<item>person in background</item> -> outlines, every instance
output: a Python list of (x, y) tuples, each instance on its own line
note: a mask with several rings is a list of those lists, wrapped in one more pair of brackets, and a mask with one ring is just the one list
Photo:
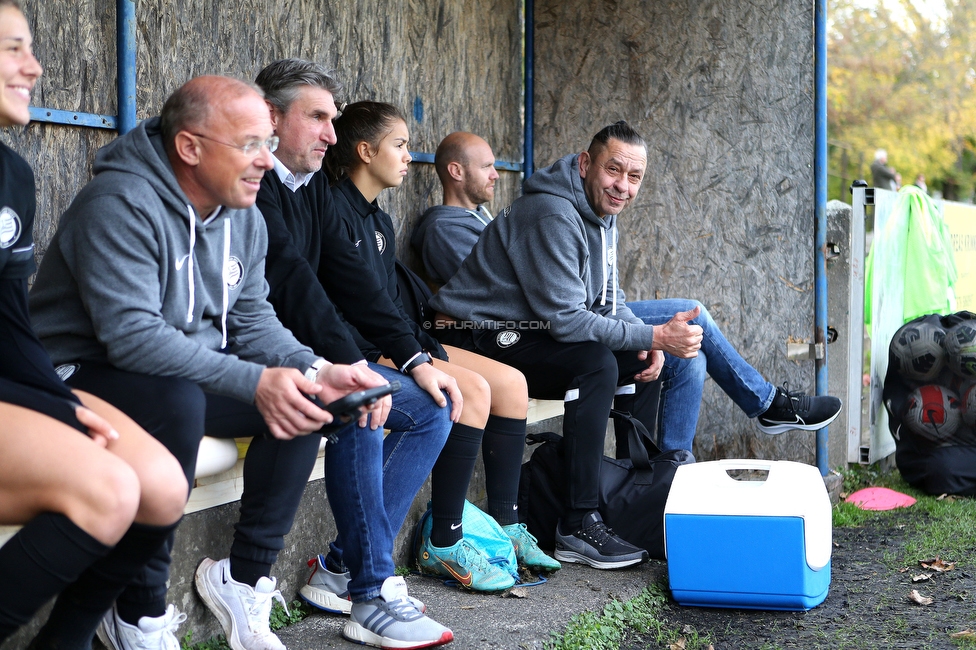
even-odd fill
[(424, 212), (413, 233), (411, 243), (419, 251), (428, 276), (439, 285), (446, 283), (455, 273), (474, 246), (483, 230), (494, 219), (484, 204), (492, 200), (499, 175), (494, 166), (496, 160), (488, 143), (477, 135), (465, 132), (455, 132), (443, 138), (435, 153), (435, 167), (443, 189), (442, 205), (429, 208)]
[(886, 150), (882, 149), (877, 149), (875, 153), (874, 160), (871, 165), (872, 179), (872, 185), (877, 188), (888, 190), (897, 191), (901, 185), (901, 176), (891, 167), (887, 163), (888, 158)]

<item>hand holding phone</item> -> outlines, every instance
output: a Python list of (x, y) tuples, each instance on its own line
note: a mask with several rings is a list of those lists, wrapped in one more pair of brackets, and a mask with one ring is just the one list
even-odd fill
[(371, 406), (379, 399), (400, 390), (401, 385), (398, 380), (381, 386), (352, 392), (326, 405), (325, 406), (316, 395), (307, 395), (311, 401), (321, 408), (330, 412), (334, 419), (332, 423), (324, 427), (323, 431), (334, 444), (337, 440), (335, 432), (345, 426), (352, 420), (359, 417), (361, 408)]
[(394, 381), (385, 385), (353, 392), (322, 407), (331, 413), (336, 420), (342, 419), (345, 422), (360, 416), (360, 408), (371, 406), (380, 398), (398, 391), (401, 386), (399, 381)]

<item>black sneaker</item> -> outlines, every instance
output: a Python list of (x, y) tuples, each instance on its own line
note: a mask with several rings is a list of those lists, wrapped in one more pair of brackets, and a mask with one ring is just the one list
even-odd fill
[(580, 530), (570, 535), (563, 535), (557, 526), (555, 538), (555, 556), (558, 561), (574, 563), (585, 563), (599, 569), (616, 569), (648, 561), (648, 554), (646, 550), (634, 546), (617, 536), (603, 521), (598, 511), (591, 511), (584, 516)]
[(763, 432), (769, 434), (778, 434), (794, 429), (816, 431), (830, 424), (841, 411), (842, 405), (840, 399), (830, 396), (809, 396), (802, 393), (788, 391), (788, 385), (782, 388), (778, 387), (772, 404), (766, 411), (757, 417), (757, 426)]

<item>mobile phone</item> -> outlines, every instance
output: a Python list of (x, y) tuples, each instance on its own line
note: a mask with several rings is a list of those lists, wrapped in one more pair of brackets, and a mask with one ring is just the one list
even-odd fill
[(322, 407), (333, 415), (336, 421), (342, 420), (347, 422), (354, 419), (360, 416), (359, 408), (370, 406), (383, 397), (399, 390), (401, 386), (400, 381), (394, 381), (385, 385), (353, 392)]

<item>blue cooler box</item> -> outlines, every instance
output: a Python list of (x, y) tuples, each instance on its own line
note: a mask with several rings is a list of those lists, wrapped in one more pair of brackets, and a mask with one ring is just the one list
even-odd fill
[[(678, 466), (665, 509), (665, 541), (670, 585), (674, 599), (681, 605), (772, 610), (807, 610), (823, 602), (829, 590), (832, 524), (830, 500), (818, 468), (790, 461), (723, 460)], [(768, 471), (764, 480), (736, 480), (728, 474), (735, 469)]]

